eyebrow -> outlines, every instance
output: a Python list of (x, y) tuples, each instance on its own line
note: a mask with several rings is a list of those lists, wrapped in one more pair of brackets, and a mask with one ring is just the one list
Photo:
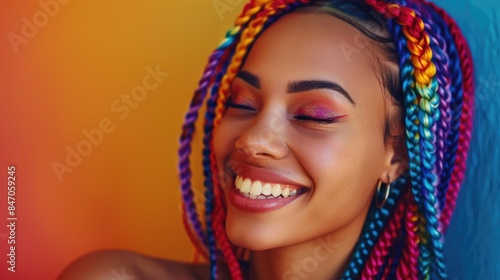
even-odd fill
[(296, 81), (289, 83), (287, 89), (287, 93), (298, 93), (312, 90), (321, 89), (329, 89), (337, 92), (344, 96), (351, 104), (355, 106), (356, 102), (352, 98), (348, 92), (338, 84), (330, 81), (320, 80), (304, 80), (302, 81)]
[[(347, 91), (337, 83), (331, 81), (321, 80), (302, 80), (300, 81), (295, 81), (288, 83), (287, 88), (287, 93), (299, 93), (307, 91), (315, 90), (320, 89), (327, 89), (335, 91), (342, 95), (355, 107), (356, 103)], [(242, 70), (237, 73), (236, 77), (241, 79), (253, 87), (261, 89), (260, 81), (259, 77), (245, 70)]]
[(261, 89), (260, 80), (257, 76), (247, 71), (243, 70), (244, 71), (239, 71), (236, 76), (236, 77), (241, 79), (250, 85), (258, 89)]

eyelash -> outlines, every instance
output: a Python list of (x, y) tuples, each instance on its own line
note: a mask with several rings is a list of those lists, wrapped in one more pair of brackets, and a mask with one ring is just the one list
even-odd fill
[(301, 121), (305, 121), (312, 122), (320, 124), (331, 124), (335, 122), (336, 121), (336, 117), (335, 119), (318, 119), (313, 117), (307, 116), (294, 116), (294, 119)]
[(252, 107), (240, 104), (232, 103), (234, 102), (230, 99), (229, 98), (226, 104), (227, 107), (229, 107), (237, 109), (251, 110), (254, 111), (254, 109)]
[[(330, 124), (334, 123), (337, 119), (338, 118), (328, 119), (320, 119), (305, 115), (299, 115), (297, 116), (293, 116), (294, 119), (299, 121), (310, 122), (321, 124)], [(252, 108), (252, 107), (240, 104), (234, 103), (229, 99), (226, 104), (226, 106), (232, 108), (236, 109), (249, 110), (253, 111), (256, 110)]]

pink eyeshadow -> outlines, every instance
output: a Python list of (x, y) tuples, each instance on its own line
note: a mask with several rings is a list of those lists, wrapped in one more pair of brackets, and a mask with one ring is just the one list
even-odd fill
[(311, 105), (307, 105), (305, 106), (301, 106), (295, 113), (295, 114), (302, 115), (311, 116), (319, 118), (328, 119), (334, 118), (338, 115), (336, 114), (335, 114), (334, 110), (318, 106)]

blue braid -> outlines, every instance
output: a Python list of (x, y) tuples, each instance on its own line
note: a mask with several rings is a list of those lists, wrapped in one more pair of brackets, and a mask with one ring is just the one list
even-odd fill
[(401, 177), (393, 182), (389, 196), (383, 208), (379, 209), (373, 205), (372, 206), (367, 216), (363, 230), (356, 246), (350, 262), (341, 279), (345, 280), (352, 279), (357, 279), (379, 236), (394, 210), (394, 208), (400, 196), (400, 190), (402, 190), (406, 184), (406, 178)]
[[(385, 256), (384, 262), (380, 269), (376, 279), (381, 279), (385, 271), (389, 265), (389, 261), (392, 260), (389, 268), (389, 272), (386, 279), (396, 279), (396, 271), (399, 264), (400, 259), (402, 255), (402, 248), (404, 243), (404, 239), (406, 235), (406, 229), (404, 226), (400, 228), (400, 232), (395, 239), (393, 246), (392, 244), (391, 252)], [(400, 222), (403, 226), (404, 218), (404, 213), (401, 218)]]
[[(387, 277), (387, 279), (395, 279), (396, 277), (397, 268), (399, 265), (400, 260), (402, 256), (402, 249), (404, 245), (404, 241), (407, 235), (405, 226), (404, 225), (401, 229), (401, 234), (394, 247), (394, 257), (392, 265), (391, 263), (390, 271)], [(401, 224), (404, 224), (405, 219), (403, 214)]]

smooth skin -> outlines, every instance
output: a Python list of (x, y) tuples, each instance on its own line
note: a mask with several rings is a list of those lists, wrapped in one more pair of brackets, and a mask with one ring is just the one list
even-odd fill
[[(57, 279), (61, 280), (141, 280), (145, 279), (152, 280), (184, 279), (188, 280), (193, 279), (209, 279), (209, 269), (208, 265), (204, 264), (197, 265), (166, 260), (144, 255), (129, 251), (115, 250), (106, 250), (104, 251), (93, 252), (79, 258), (68, 266)], [(223, 271), (224, 279), (229, 279), (227, 272)]]
[[(384, 135), (386, 118), (396, 118), (399, 108), (393, 104), (381, 82), (380, 68), (375, 66), (376, 59), (386, 63), (375, 41), (357, 50), (349, 49), (359, 47), (359, 39), (369, 40), (365, 35), (347, 23), (330, 15), (319, 13), (292, 13), (284, 16), (272, 25), (258, 38), (241, 69), (246, 74), (237, 76), (230, 89), (230, 105), (214, 135), (214, 146), (223, 189), (226, 196), (234, 178), (231, 167), (234, 163), (267, 170), (291, 179), (307, 189), (306, 193), (284, 207), (274, 211), (262, 213), (251, 213), (240, 210), (228, 203), (226, 230), (231, 242), (252, 251), (250, 271), (244, 273), (251, 279), (326, 279), (339, 278), (347, 263), (360, 233), (378, 183), (392, 181), (399, 177), (405, 169), (403, 151), (398, 151), (386, 143)], [(129, 252), (116, 251), (98, 253), (81, 258), (67, 268), (60, 279), (94, 279), (100, 273), (109, 276), (110, 268), (125, 265), (140, 279), (208, 279), (209, 271), (207, 265), (193, 265), (157, 259)], [(304, 81), (325, 81), (339, 86), (344, 90), (323, 87), (290, 93), (292, 86)], [(225, 270), (221, 279), (230, 279)], [(317, 265), (312, 267), (313, 259)]]

